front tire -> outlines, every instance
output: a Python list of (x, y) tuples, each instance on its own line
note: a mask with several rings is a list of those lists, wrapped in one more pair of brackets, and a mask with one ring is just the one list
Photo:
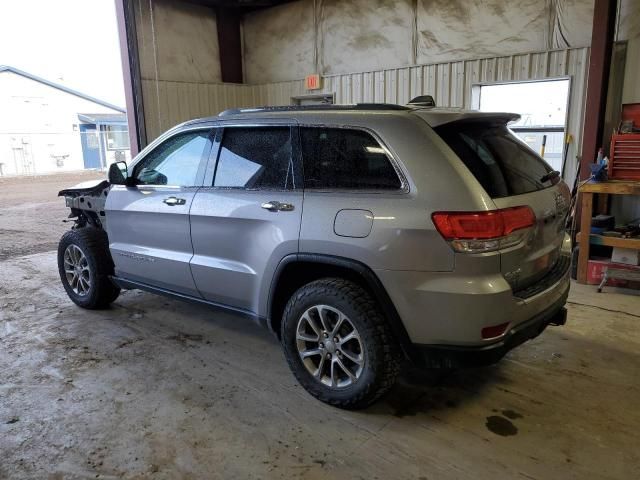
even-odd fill
[(119, 296), (120, 288), (113, 284), (109, 277), (113, 272), (114, 266), (109, 252), (107, 235), (104, 231), (93, 227), (83, 227), (66, 232), (61, 238), (58, 248), (58, 268), (61, 281), (69, 298), (79, 306), (88, 309), (100, 309), (105, 308)]
[(310, 394), (324, 402), (337, 407), (348, 409), (364, 408), (377, 400), (394, 385), (399, 369), (399, 348), (379, 307), (369, 293), (355, 283), (339, 278), (326, 278), (309, 283), (294, 293), (285, 307), (282, 324), (281, 337), (284, 350), (289, 366), (299, 382)]

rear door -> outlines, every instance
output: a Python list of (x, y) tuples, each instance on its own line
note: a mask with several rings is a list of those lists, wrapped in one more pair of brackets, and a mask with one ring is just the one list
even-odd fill
[(540, 279), (557, 263), (564, 236), (564, 227), (570, 196), (567, 186), (560, 179), (548, 174), (554, 172), (549, 165), (533, 151), (510, 132), (504, 123), (497, 123), (487, 120), (477, 119), (453, 122), (434, 129), (445, 140), (492, 198), (497, 208), (507, 208), (525, 205), (532, 209), (536, 217), (536, 224), (527, 239), (518, 246), (500, 251), (501, 271), (514, 289), (525, 288)]
[(253, 313), (264, 314), (260, 299), (266, 297), (272, 276), (280, 260), (288, 254), (297, 253), (303, 201), (300, 168), (293, 128), (287, 123), (273, 122), (258, 126), (240, 123), (219, 125), (205, 184), (195, 196), (191, 211), (191, 229), (194, 252), (191, 268), (197, 287), (204, 298), (210, 301)]
[(173, 134), (153, 148), (131, 167), (130, 173), (136, 180), (136, 186), (114, 186), (108, 195), (106, 204), (107, 228), (116, 276), (188, 295), (198, 296), (189, 265), (193, 252), (190, 233), (189, 213), (197, 188), (201, 186), (211, 145), (210, 135), (211, 127), (205, 127)]
[[(321, 254), (349, 258), (363, 263), (375, 270), (380, 268), (415, 269), (428, 269), (427, 265), (432, 266), (449, 265), (451, 258), (433, 251), (423, 255), (407, 255), (406, 251), (424, 250), (425, 232), (415, 229), (415, 215), (419, 208), (410, 194), (405, 178), (384, 142), (373, 131), (361, 127), (341, 125), (306, 126), (302, 125), (300, 129), (301, 148), (303, 161), (305, 190), (304, 209), (300, 240), (300, 253)], [(420, 211), (426, 223), (427, 217)]]

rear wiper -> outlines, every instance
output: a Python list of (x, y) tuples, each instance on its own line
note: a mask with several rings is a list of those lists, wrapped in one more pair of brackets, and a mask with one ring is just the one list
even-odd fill
[(552, 180), (560, 176), (560, 172), (555, 170), (552, 170), (540, 178), (540, 182), (544, 183), (548, 181)]

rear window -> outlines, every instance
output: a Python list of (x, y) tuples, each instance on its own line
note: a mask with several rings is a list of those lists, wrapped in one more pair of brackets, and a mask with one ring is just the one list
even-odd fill
[(384, 149), (369, 133), (360, 130), (340, 128), (305, 127), (300, 130), (304, 170), (305, 188), (326, 189), (377, 190), (396, 190), (401, 188), (401, 182)]
[(506, 125), (474, 121), (460, 121), (439, 126), (434, 129), (463, 162), (491, 197), (497, 198), (533, 192), (552, 186), (552, 181), (541, 182), (542, 177), (553, 170), (540, 157), (510, 132)]

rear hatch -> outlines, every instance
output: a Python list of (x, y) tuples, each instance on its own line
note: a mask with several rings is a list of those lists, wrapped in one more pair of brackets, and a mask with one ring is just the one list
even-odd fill
[(547, 275), (557, 265), (564, 236), (564, 225), (570, 198), (569, 189), (546, 162), (513, 134), (506, 126), (509, 117), (485, 116), (479, 115), (447, 123), (433, 128), (458, 156), (493, 200), (497, 209), (529, 206), (535, 215), (535, 221), (523, 241), (517, 245), (499, 250), (501, 271), (515, 292), (525, 290)]

